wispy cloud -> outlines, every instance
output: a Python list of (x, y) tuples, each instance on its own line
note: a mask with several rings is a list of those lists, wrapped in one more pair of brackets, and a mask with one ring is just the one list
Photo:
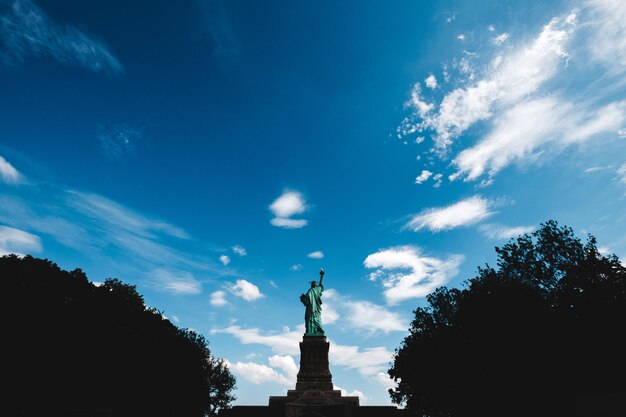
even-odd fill
[(299, 271), (301, 270), (303, 266), (300, 264), (295, 264), (290, 267), (291, 272), (292, 271)]
[(97, 138), (101, 150), (106, 157), (111, 160), (123, 160), (136, 154), (138, 143), (143, 137), (143, 129), (133, 128), (126, 124), (112, 125), (101, 124), (97, 126)]
[(307, 225), (308, 221), (305, 219), (296, 219), (277, 217), (271, 219), (270, 222), (273, 226), (289, 229), (298, 229), (303, 227)]
[(424, 297), (437, 288), (443, 285), (458, 274), (460, 266), (464, 259), (463, 255), (452, 255), (444, 259), (437, 258), (424, 255), (419, 247), (413, 246), (398, 246), (380, 250), (368, 256), (363, 263), (366, 268), (376, 270), (370, 274), (370, 281), (382, 281), (384, 289), (383, 293), (388, 304), (395, 304), (410, 299)]
[(216, 59), (223, 70), (231, 69), (233, 65), (238, 63), (242, 55), (243, 49), (231, 20), (227, 12), (226, 5), (228, 2), (221, 0), (210, 0), (208, 1), (197, 2), (206, 18), (208, 32), (211, 38), (213, 45), (213, 53)]
[(397, 313), (390, 311), (383, 307), (368, 301), (361, 300), (357, 301), (348, 301), (342, 306), (347, 310), (346, 319), (348, 323), (357, 328), (363, 329), (372, 333), (376, 331), (381, 331), (385, 333), (393, 331), (407, 331), (408, 327), (408, 323)]
[[(551, 19), (527, 41), (518, 43), (505, 32), (493, 38), (493, 56), (482, 65), (474, 56), (472, 68), (462, 72), (476, 74), (476, 77), (459, 78), (447, 84), (456, 87), (444, 93), (441, 99), (425, 95), (418, 83), (413, 89), (407, 104), (413, 112), (399, 127), (400, 136), (417, 133), (430, 134), (434, 141), (433, 150), (442, 157), (447, 158), (449, 153), (459, 151), (452, 159), (450, 180), (474, 181), (483, 178), (481, 185), (490, 185), (495, 175), (510, 164), (529, 164), (559, 154), (569, 147), (598, 138), (618, 137), (626, 124), (626, 101), (622, 100), (626, 62), (626, 14), (622, 2), (611, 0), (590, 0), (581, 3), (580, 8)], [(467, 130), (476, 125), (481, 126), (480, 132), (484, 132), (475, 142)], [(495, 47), (505, 41), (510, 45), (504, 50)], [(586, 80), (584, 89), (580, 89), (580, 80)], [(453, 61), (457, 66), (465, 58)], [(472, 141), (470, 146), (464, 145), (464, 141)]]
[(26, 231), (6, 226), (0, 225), (0, 256), (12, 253), (19, 255), (31, 254), (40, 252), (42, 249), (41, 239), (37, 236)]
[[(544, 97), (521, 102), (503, 113), (495, 122), (492, 131), (475, 145), (460, 152), (452, 162), (458, 169), (451, 179), (463, 176), (469, 181), (477, 179), (486, 173), (492, 177), (511, 162), (525, 163), (532, 162), (541, 156), (547, 146), (553, 144), (555, 151), (573, 144), (582, 142), (603, 133), (616, 133), (626, 120), (626, 101), (613, 102), (597, 109), (591, 109), (569, 103), (555, 97)], [(527, 121), (533, 119), (533, 124)]]
[[(222, 274), (214, 262), (200, 254), (179, 248), (190, 245), (189, 236), (184, 230), (165, 221), (138, 212), (97, 194), (59, 188), (48, 184), (31, 184), (26, 193), (16, 189), (14, 195), (7, 193), (0, 195), (0, 221), (10, 227), (27, 230), (40, 236), (43, 240), (51, 238), (64, 246), (69, 247), (88, 258), (105, 260), (139, 279), (146, 285), (175, 294), (194, 294), (202, 289), (197, 276), (205, 278), (207, 274)], [(47, 195), (45, 200), (33, 199), (31, 195)]]
[(445, 231), (453, 228), (475, 224), (493, 215), (495, 212), (491, 210), (494, 204), (491, 200), (486, 199), (480, 196), (474, 196), (444, 207), (427, 208), (413, 217), (405, 226), (405, 227), (414, 231), (418, 231), (426, 228), (434, 232)]
[(297, 228), (301, 228), (307, 225), (308, 221), (305, 219), (294, 219), (292, 216), (304, 213), (308, 208), (305, 200), (301, 193), (296, 191), (286, 190), (268, 207), (275, 217), (270, 220), (271, 224), (278, 227), (293, 229)]
[(40, 8), (29, 0), (12, 0), (0, 5), (0, 57), (5, 63), (12, 64), (22, 63), (29, 57), (50, 57), (63, 64), (83, 67), (94, 72), (115, 75), (123, 73), (123, 66), (104, 44), (71, 25), (62, 25), (54, 21)]
[(154, 219), (137, 213), (105, 197), (92, 193), (82, 192), (74, 190), (67, 190), (67, 200), (68, 205), (85, 215), (99, 221), (133, 233), (143, 237), (155, 237), (155, 232), (160, 232), (176, 238), (185, 239), (189, 238), (188, 234), (182, 229), (164, 221)]
[(388, 366), (392, 359), (393, 353), (383, 346), (362, 348), (354, 345), (343, 345), (335, 343), (331, 341), (333, 347), (329, 354), (329, 361), (334, 364), (357, 370), (362, 376), (374, 377), (378, 373), (385, 370)]
[(23, 177), (21, 173), (14, 168), (12, 164), (10, 163), (4, 158), (0, 155), (0, 181), (10, 184), (17, 184), (23, 182)]
[(626, 163), (625, 163), (619, 167), (616, 172), (616, 173), (618, 176), (618, 180), (623, 183), (626, 184)]
[(212, 329), (210, 333), (225, 333), (230, 334), (238, 339), (241, 344), (259, 344), (268, 346), (275, 352), (279, 354), (297, 355), (300, 353), (298, 344), (304, 332), (304, 325), (303, 325), (291, 331), (288, 327), (281, 332), (262, 334), (260, 328), (243, 328), (236, 325), (232, 325), (222, 329)]
[(503, 33), (493, 38), (493, 40), (494, 44), (499, 45), (500, 45), (506, 41), (509, 37), (509, 34), (507, 33)]
[(347, 324), (352, 330), (356, 330), (370, 335), (376, 333), (388, 333), (394, 331), (401, 331), (406, 332), (408, 328), (408, 323), (399, 313), (391, 311), (384, 307), (369, 301), (363, 300), (355, 300), (348, 296), (339, 293), (334, 289), (330, 288), (324, 292), (324, 303), (322, 311), (322, 318), (324, 325), (338, 322), (339, 318), (343, 318), (340, 324)]
[[(561, 19), (555, 19), (545, 26), (540, 35), (529, 44), (505, 57), (499, 56), (492, 61), (488, 75), (482, 79), (466, 87), (458, 88), (446, 94), (438, 106), (432, 105), (427, 113), (422, 107), (416, 104), (416, 98), (411, 100), (418, 116), (423, 120), (413, 126), (415, 130), (423, 131), (429, 129), (433, 130), (436, 147), (440, 150), (446, 150), (454, 140), (477, 121), (488, 119), (493, 115), (494, 105), (516, 103), (536, 90), (554, 75), (558, 63), (567, 56), (563, 46), (571, 34), (575, 19), (569, 17)], [(419, 91), (413, 89), (412, 95), (419, 95)], [(420, 95), (417, 101), (423, 101)]]
[(485, 224), (479, 226), (479, 230), (486, 236), (491, 239), (496, 239), (500, 240), (514, 238), (518, 236), (523, 234), (530, 233), (537, 228), (534, 226), (507, 226), (499, 224), (494, 223), (492, 224)]
[[(384, 347), (375, 347), (361, 348), (357, 346), (340, 344), (331, 340), (332, 349), (329, 354), (330, 360), (333, 364), (357, 370), (362, 376), (375, 377), (377, 373), (384, 371), (390, 362), (393, 354)], [(225, 333), (233, 335), (243, 344), (259, 344), (267, 346), (280, 355), (300, 355), (298, 344), (304, 332), (304, 325), (294, 330), (286, 328), (281, 332), (265, 334), (258, 328), (243, 328), (239, 326), (233, 325), (223, 329), (213, 329), (210, 333)], [(274, 367), (280, 367), (286, 372), (285, 367), (291, 367), (282, 360), (274, 359), (273, 363)]]
[(626, 71), (626, 9), (622, 1), (618, 0), (589, 0), (584, 2), (589, 18), (589, 37), (587, 41), (587, 46), (593, 57), (604, 65), (613, 72), (617, 74)]
[(153, 270), (150, 274), (150, 285), (159, 290), (172, 293), (185, 295), (190, 294), (198, 294), (202, 292), (202, 287), (200, 282), (188, 271), (182, 271), (170, 270), (163, 268)]

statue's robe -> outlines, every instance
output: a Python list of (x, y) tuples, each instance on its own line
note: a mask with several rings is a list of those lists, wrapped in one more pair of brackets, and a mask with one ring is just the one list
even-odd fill
[(323, 286), (317, 286), (309, 289), (306, 294), (301, 295), (301, 300), (306, 307), (305, 312), (305, 322), (306, 330), (305, 335), (324, 335), (324, 331), (322, 327), (322, 302), (321, 298), (323, 290)]

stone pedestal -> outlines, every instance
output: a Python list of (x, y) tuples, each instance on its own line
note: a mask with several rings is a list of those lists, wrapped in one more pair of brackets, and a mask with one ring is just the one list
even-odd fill
[(330, 345), (325, 336), (304, 336), (300, 346), (300, 365), (295, 390), (288, 390), (287, 396), (270, 396), (268, 406), (236, 406), (231, 409), (221, 410), (220, 417), (342, 417), (391, 417), (404, 416), (403, 411), (391, 406), (376, 406), (364, 407), (359, 405), (359, 396), (341, 396), (341, 390), (333, 390), (332, 376), (329, 370), (329, 362), (328, 357)]
[[(330, 345), (325, 336), (304, 336), (300, 346), (300, 368), (297, 375), (296, 390), (288, 390), (287, 396), (270, 396), (269, 401), (269, 406), (286, 407), (287, 411), (293, 409), (311, 406), (359, 406), (359, 398), (355, 396), (342, 396), (341, 391), (333, 389), (332, 376), (329, 370), (328, 354)], [(288, 416), (298, 416), (298, 413), (287, 413)]]
[(304, 336), (302, 342), (300, 342), (300, 367), (297, 376), (296, 391), (319, 390), (333, 390), (332, 376), (329, 370), (329, 363), (328, 356), (330, 344), (327, 340), (325, 336)]

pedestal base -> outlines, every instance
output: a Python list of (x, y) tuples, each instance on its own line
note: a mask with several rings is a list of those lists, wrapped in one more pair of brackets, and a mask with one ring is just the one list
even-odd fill
[(300, 346), (300, 368), (297, 375), (296, 390), (288, 390), (287, 396), (270, 396), (268, 406), (236, 406), (230, 409), (220, 411), (220, 417), (394, 417), (404, 415), (403, 411), (391, 406), (370, 406), (364, 407), (359, 405), (359, 397), (353, 396), (342, 396), (341, 391), (333, 389), (332, 376), (329, 370), (328, 354), (330, 345), (325, 336), (304, 336)]

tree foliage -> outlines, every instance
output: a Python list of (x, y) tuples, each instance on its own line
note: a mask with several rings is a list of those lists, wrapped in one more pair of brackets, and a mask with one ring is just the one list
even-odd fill
[(440, 288), (428, 296), (428, 308), (417, 308), (408, 335), (397, 350), (389, 373), (398, 385), (390, 391), (391, 399), (421, 416), (465, 416), (610, 415), (625, 405), (626, 393), (626, 344), (623, 337), (626, 314), (626, 270), (615, 255), (601, 256), (592, 235), (584, 244), (569, 227), (562, 227), (550, 220), (534, 233), (523, 235), (496, 249), (498, 257), (497, 268), (479, 268), (477, 276), (467, 281), (463, 289)]
[(232, 401), (235, 380), (223, 361), (212, 356), (206, 339), (191, 330), (177, 328), (158, 311), (145, 306), (143, 298), (134, 287), (110, 278), (101, 286), (94, 286), (79, 268), (68, 273), (48, 260), (10, 255), (0, 258), (2, 309), (2, 343), (4, 350), (2, 365), (6, 401), (2, 407), (13, 415), (91, 415), (99, 410), (114, 416), (197, 416), (212, 415)]

